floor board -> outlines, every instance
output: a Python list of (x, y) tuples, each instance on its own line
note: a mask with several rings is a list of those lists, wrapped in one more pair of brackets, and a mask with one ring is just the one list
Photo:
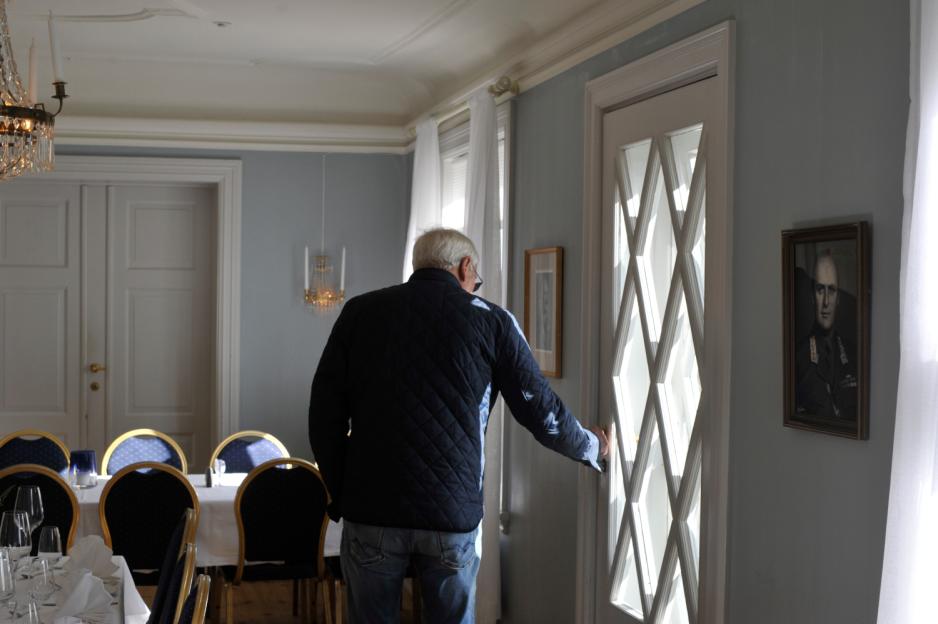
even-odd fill
[[(301, 624), (301, 618), (292, 616), (292, 581), (247, 582), (235, 589), (235, 622), (239, 624)], [(403, 607), (401, 617), (401, 624), (414, 624), (411, 609), (410, 581), (405, 581)], [(149, 606), (157, 589), (153, 586), (139, 586), (139, 592)], [(318, 622), (322, 621), (321, 602)], [(210, 608), (208, 617), (212, 617)]]

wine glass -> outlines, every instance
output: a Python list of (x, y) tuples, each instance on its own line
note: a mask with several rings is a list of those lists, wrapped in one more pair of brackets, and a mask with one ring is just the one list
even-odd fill
[(9, 553), (5, 548), (0, 551), (0, 602), (9, 608), (12, 602), (15, 606), (15, 579)]
[(39, 615), (39, 603), (36, 597), (29, 597), (26, 610), (18, 621), (24, 624), (42, 624)]
[(15, 562), (31, 551), (31, 540), (28, 517), (25, 512), (15, 511), (11, 512), (7, 511), (0, 518), (0, 546), (8, 549), (10, 558)]
[(41, 492), (39, 487), (35, 485), (23, 486), (18, 488), (14, 510), (24, 512), (28, 515), (29, 529), (30, 533), (34, 532), (42, 523), (44, 519), (44, 513)]
[(41, 602), (48, 600), (55, 592), (58, 587), (55, 582), (52, 561), (45, 559), (40, 559), (38, 562), (38, 569), (33, 578), (33, 586), (29, 594), (35, 597)]
[(62, 550), (60, 534), (59, 530), (57, 526), (46, 526), (41, 529), (37, 554), (40, 559), (49, 560), (53, 565), (62, 557)]

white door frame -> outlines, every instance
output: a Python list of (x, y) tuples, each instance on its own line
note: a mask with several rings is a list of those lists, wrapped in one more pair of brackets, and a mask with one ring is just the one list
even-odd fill
[[(702, 460), (702, 490), (711, 500), (702, 510), (699, 624), (721, 624), (725, 619), (727, 534), (732, 282), (732, 261), (734, 74), (734, 21), (727, 21), (593, 80), (586, 84), (585, 103), (582, 296), (581, 309), (585, 335), (581, 345), (582, 370), (579, 414), (598, 414), (600, 316), (602, 224), (602, 137), (604, 114), (709, 77), (720, 81), (718, 110), (726, 141), (725, 179), (708, 181), (708, 187), (718, 187), (726, 201), (724, 220), (707, 219), (707, 279), (705, 308), (709, 318), (719, 320), (707, 332), (716, 339), (707, 345), (703, 386), (707, 388), (708, 412), (714, 416), (702, 430), (706, 440)], [(582, 470), (579, 479), (577, 562), (577, 622), (583, 624), (596, 622), (596, 536), (598, 528), (599, 484), (594, 475)]]
[(242, 165), (239, 160), (215, 159), (72, 156), (56, 156), (55, 170), (36, 177), (41, 180), (78, 182), (88, 184), (195, 184), (215, 186), (217, 199), (216, 320), (215, 374), (212, 407), (211, 437), (217, 441), (239, 429), (240, 385), (240, 325)]

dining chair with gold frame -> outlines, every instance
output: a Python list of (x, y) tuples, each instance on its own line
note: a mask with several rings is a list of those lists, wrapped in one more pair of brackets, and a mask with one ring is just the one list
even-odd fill
[(247, 430), (234, 433), (223, 440), (216, 446), (210, 458), (209, 466), (213, 466), (216, 459), (223, 459), (226, 464), (226, 471), (230, 473), (247, 473), (263, 463), (272, 459), (284, 458), (289, 457), (289, 451), (281, 441), (269, 433), (257, 430)]
[[(223, 576), (222, 594), (227, 624), (233, 623), (233, 588), (245, 581), (300, 579), (300, 616), (306, 621), (316, 609), (318, 588), (321, 596), (327, 624), (333, 623), (328, 576), (323, 555), (323, 551), (329, 518), (325, 511), (332, 500), (317, 467), (306, 460), (288, 457), (267, 461), (250, 472), (239, 487), (234, 503), (239, 539), (238, 566), (223, 566), (220, 570)], [(291, 509), (291, 522), (278, 522), (270, 509)], [(284, 563), (251, 563), (273, 561)]]
[[(76, 494), (64, 479), (55, 471), (45, 466), (36, 464), (21, 464), (0, 469), (0, 504), (5, 503), (7, 496), (15, 497), (15, 488), (26, 485), (38, 485), (42, 493), (44, 505), (44, 518), (42, 526), (58, 526), (64, 549), (63, 554), (67, 554), (73, 543), (78, 528), (80, 511)], [(34, 552), (38, 545), (38, 539), (34, 546)]]
[(206, 620), (207, 609), (209, 600), (211, 584), (211, 579), (209, 575), (205, 574), (199, 575), (191, 589), (183, 607), (182, 613), (175, 624), (204, 624)]
[(194, 521), (187, 524), (185, 541), (193, 542), (200, 511), (199, 499), (191, 483), (179, 470), (160, 462), (141, 462), (124, 467), (106, 483), (101, 493), (98, 509), (99, 518), (105, 543), (114, 550), (115, 554), (124, 556), (138, 584), (152, 584), (154, 578), (152, 574), (145, 575), (136, 571), (159, 569), (164, 561), (169, 543), (186, 508), (192, 508)]
[(68, 447), (60, 438), (49, 432), (37, 429), (25, 429), (10, 433), (0, 438), (0, 468), (21, 464), (36, 464), (43, 465), (61, 474), (66, 473), (69, 467), (70, 451)]
[(101, 463), (101, 475), (112, 475), (132, 463), (149, 462), (159, 462), (169, 465), (186, 474), (188, 470), (187, 459), (182, 449), (176, 441), (168, 435), (158, 430), (147, 428), (141, 428), (125, 432), (113, 440), (104, 453)]

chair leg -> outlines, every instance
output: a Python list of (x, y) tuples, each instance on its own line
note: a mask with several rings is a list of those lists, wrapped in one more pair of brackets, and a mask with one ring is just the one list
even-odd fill
[(325, 615), (325, 624), (333, 624), (332, 609), (332, 602), (330, 599), (330, 592), (329, 583), (325, 580), (320, 581), (316, 580), (321, 589), (321, 594), (323, 605), (323, 611)]
[(298, 603), (299, 601), (298, 612), (300, 622), (306, 624), (309, 622), (308, 609), (308, 589), (303, 579), (297, 579), (298, 589)]
[(335, 616), (335, 624), (343, 624), (344, 620), (344, 605), (345, 599), (342, 582), (339, 580), (335, 580), (334, 585)]
[(292, 604), (292, 613), (294, 617), (299, 615), (298, 609), (299, 595), (299, 579), (293, 579)]
[(305, 589), (305, 605), (307, 616), (306, 621), (311, 624), (321, 622), (318, 610), (318, 592), (319, 588), (315, 579), (303, 579), (301, 582)]
[(234, 620), (233, 609), (233, 585), (229, 583), (224, 583), (225, 609), (226, 624), (233, 624)]
[(207, 612), (207, 619), (215, 624), (219, 624), (220, 610), (220, 604), (219, 600), (220, 590), (220, 582), (216, 570), (212, 569), (210, 572), (211, 582), (210, 586), (209, 601)]

